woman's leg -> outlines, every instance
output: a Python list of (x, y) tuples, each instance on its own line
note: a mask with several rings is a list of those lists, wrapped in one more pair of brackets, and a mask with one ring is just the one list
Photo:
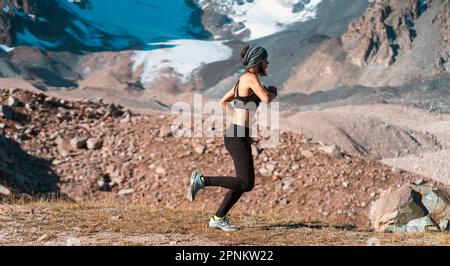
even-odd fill
[(203, 176), (205, 186), (218, 186), (238, 191), (249, 191), (253, 188), (255, 176), (254, 173), (254, 168), (250, 140), (250, 138), (246, 138), (226, 137), (225, 140), (225, 146), (229, 152), (233, 160), (235, 168), (236, 177), (226, 176)]
[(244, 192), (245, 191), (241, 191), (231, 190), (229, 191), (228, 191), (222, 203), (218, 209), (217, 210), (215, 214), (218, 217), (224, 217), (234, 205), (240, 198)]
[(218, 176), (214, 177), (204, 176), (205, 186), (219, 186), (231, 189), (226, 195), (221, 205), (217, 211), (215, 216), (221, 217), (225, 216), (228, 212), (245, 192), (253, 190), (255, 177), (252, 153), (251, 149), (250, 138), (239, 138), (233, 137), (225, 139), (225, 145), (232, 157), (235, 166), (236, 176), (238, 177)]

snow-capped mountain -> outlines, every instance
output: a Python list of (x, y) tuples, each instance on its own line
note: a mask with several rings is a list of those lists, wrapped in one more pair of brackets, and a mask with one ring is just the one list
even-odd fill
[(88, 0), (71, 1), (65, 0), (33, 0), (17, 1), (1, 0), (0, 5), (0, 13), (10, 24), (11, 41), (2, 44), (9, 46), (27, 45), (47, 50), (59, 51), (64, 50), (74, 51), (81, 50), (97, 51), (104, 50), (147, 49), (146, 43), (161, 42), (177, 39), (204, 39), (210, 36), (201, 26), (197, 13), (199, 9), (192, 3), (181, 1), (147, 0), (124, 1)]
[[(38, 48), (44, 51), (96, 52), (103, 51), (123, 51), (136, 50), (130, 59), (133, 66), (133, 72), (140, 71), (141, 81), (144, 87), (151, 87), (152, 83), (166, 76), (175, 77), (183, 83), (189, 82), (196, 71), (205, 64), (232, 59), (233, 50), (223, 42), (250, 40), (270, 35), (286, 29), (291, 23), (314, 19), (320, 0), (228, 0), (224, 1), (208, 0), (189, 0), (181, 1), (149, 0), (118, 1), (100, 0), (81, 0), (77, 1), (59, 0), (26, 0), (20, 1), (0, 0), (0, 13), (6, 23), (0, 26), (5, 32), (5, 38), (0, 38), (2, 51), (11, 52), (14, 47), (24, 45)], [(96, 65), (86, 68), (81, 72), (81, 76), (88, 76), (90, 70), (100, 67)], [(211, 20), (225, 18), (217, 23)]]
[(210, 30), (216, 33), (217, 38), (224, 34), (227, 38), (231, 35), (239, 37), (244, 40), (252, 40), (273, 34), (287, 28), (287, 26), (295, 22), (300, 22), (309, 20), (315, 18), (318, 6), (323, 0), (199, 0), (198, 3), (202, 10), (213, 16), (222, 16), (221, 22), (216, 20), (215, 23), (207, 23), (212, 18), (204, 17), (203, 19), (205, 26)]
[(147, 46), (148, 43), (171, 41), (181, 39), (199, 39), (203, 40), (212, 38), (250, 40), (270, 35), (283, 30), (289, 25), (295, 22), (310, 20), (315, 18), (318, 6), (322, 0), (211, 0), (197, 0), (175, 1), (153, 0), (116, 1), (102, 0), (33, 0), (17, 1), (1, 0), (0, 5), (0, 12), (3, 17), (8, 17), (11, 25), (10, 31), (11, 41), (4, 44), (8, 46), (28, 45), (47, 50), (115, 50), (156, 48)]

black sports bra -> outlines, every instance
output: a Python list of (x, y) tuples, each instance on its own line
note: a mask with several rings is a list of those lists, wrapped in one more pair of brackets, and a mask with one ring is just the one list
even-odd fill
[(234, 97), (235, 95), (234, 102), (234, 108), (238, 109), (255, 110), (259, 105), (261, 101), (259, 97), (254, 93), (250, 95), (246, 96), (239, 96), (239, 92), (238, 88), (239, 84), (239, 80), (238, 80), (234, 88)]

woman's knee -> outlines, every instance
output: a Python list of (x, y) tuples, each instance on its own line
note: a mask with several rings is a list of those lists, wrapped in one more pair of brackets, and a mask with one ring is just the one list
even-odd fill
[(242, 188), (244, 192), (248, 192), (253, 190), (254, 186), (254, 182), (243, 182), (242, 184)]

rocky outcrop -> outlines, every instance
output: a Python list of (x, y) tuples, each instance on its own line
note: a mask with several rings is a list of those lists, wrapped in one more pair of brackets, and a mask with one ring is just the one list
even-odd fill
[(203, 0), (199, 1), (203, 8), (201, 20), (202, 20), (202, 24), (206, 30), (215, 34), (215, 35), (225, 39), (247, 39), (250, 35), (250, 31), (244, 27), (246, 26), (241, 22), (235, 22), (226, 14), (230, 14), (232, 11), (232, 7), (235, 1), (209, 0)]
[(446, 1), (446, 3), (442, 6), (439, 14), (433, 19), (433, 23), (437, 23), (440, 25), (442, 42), (440, 45), (440, 57), (437, 62), (442, 69), (442, 71), (450, 71), (450, 2)]
[(387, 66), (392, 64), (399, 52), (411, 49), (412, 43), (415, 37), (415, 33), (414, 24), (416, 19), (425, 11), (428, 6), (427, 1), (409, 0), (390, 0), (386, 1), (376, 1), (371, 4), (366, 13), (349, 25), (348, 32), (342, 36), (343, 47), (348, 51), (352, 63), (360, 66), (369, 64), (373, 62)]
[(424, 232), (428, 230), (436, 230), (445, 231), (449, 230), (450, 208), (450, 202), (447, 195), (442, 191), (429, 186), (411, 183), (411, 185), (406, 185), (397, 189), (390, 188), (381, 192), (380, 198), (372, 203), (370, 210), (370, 217), (373, 227), (376, 231), (387, 232)]
[[(11, 29), (10, 12), (6, 13), (4, 11), (0, 17), (0, 43), (1, 43), (7, 46), (12, 46), (14, 42), (13, 36), (11, 33)], [(0, 10), (7, 10), (9, 11), (8, 5), (8, 1), (4, 0), (0, 0)]]
[(401, 226), (405, 225), (410, 221), (424, 216), (427, 214), (427, 210), (420, 201), (419, 193), (413, 190), (408, 186), (404, 186), (395, 190), (391, 188), (382, 192), (378, 200), (373, 203), (370, 210), (370, 216), (373, 226), (376, 231), (387, 231), (390, 225), (397, 225)]
[(14, 46), (16, 43), (16, 39), (14, 26), (15, 22), (12, 20), (17, 19), (14, 13), (13, 9), (18, 9), (27, 14), (32, 21), (35, 21), (35, 6), (33, 0), (20, 0), (22, 1), (14, 0), (0, 0), (0, 43), (10, 47)]
[(310, 57), (294, 71), (283, 87), (282, 93), (300, 92), (305, 93), (330, 90), (345, 86), (386, 87), (395, 87), (429, 81), (449, 74), (450, 65), (449, 24), (450, 11), (449, 2), (445, 0), (435, 0), (431, 1), (421, 0), (388, 0), (384, 1), (372, 1), (364, 14), (349, 24), (348, 30), (342, 37), (326, 41), (312, 53)]

